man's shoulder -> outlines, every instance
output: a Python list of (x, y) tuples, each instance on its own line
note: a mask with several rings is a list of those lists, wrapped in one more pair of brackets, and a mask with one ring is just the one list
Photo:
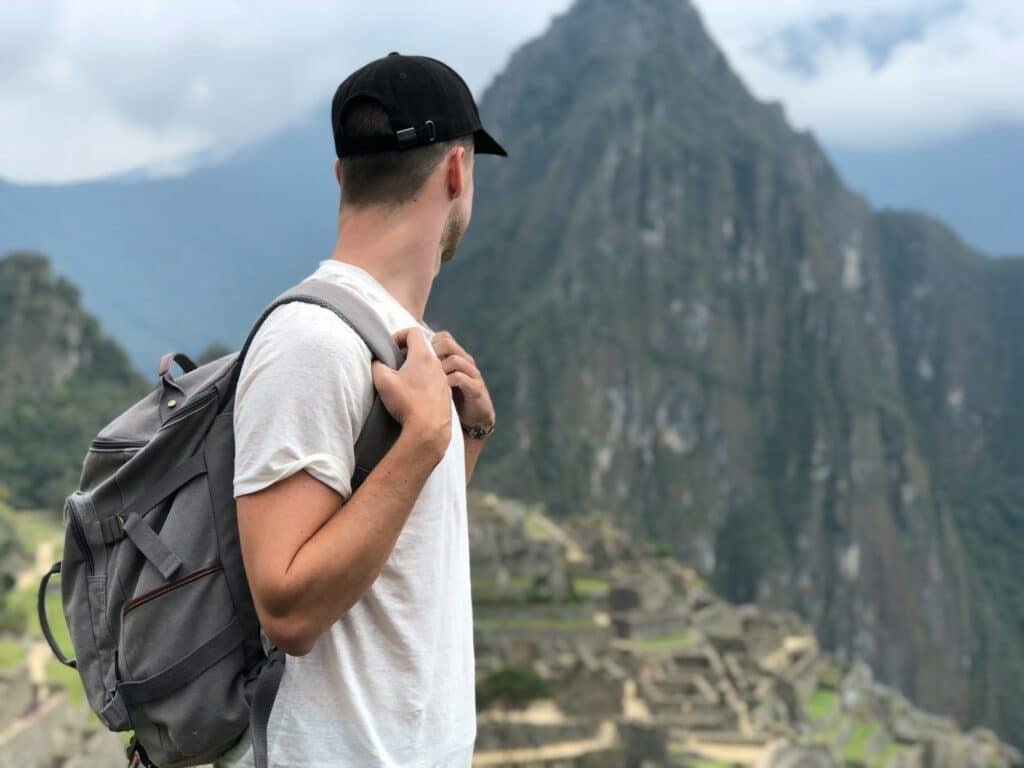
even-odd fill
[(329, 386), (359, 390), (372, 386), (371, 363), (372, 356), (368, 347), (354, 330), (331, 310), (318, 305), (301, 302), (293, 302), (274, 309), (258, 330), (243, 362), (238, 384), (238, 396), (240, 401), (255, 380), (262, 379), (268, 387), (277, 388), (305, 382), (319, 390)]
[(295, 301), (273, 310), (263, 323), (254, 338), (249, 354), (257, 354), (261, 351), (272, 351), (278, 356), (296, 357), (314, 363), (321, 358), (328, 359), (334, 354), (357, 355), (370, 359), (370, 351), (359, 335), (331, 309), (307, 302)]

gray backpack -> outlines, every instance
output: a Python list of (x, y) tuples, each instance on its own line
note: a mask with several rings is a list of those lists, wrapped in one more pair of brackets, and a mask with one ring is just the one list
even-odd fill
[[(362, 337), (375, 358), (397, 369), (402, 354), (376, 314), (352, 293), (329, 283), (310, 278), (281, 295), (262, 312), (241, 350), (198, 367), (182, 354), (167, 354), (160, 362), (157, 388), (106, 426), (90, 445), (78, 488), (66, 501), (64, 555), (39, 584), (38, 607), (41, 629), (59, 661), (78, 670), (91, 708), (112, 731), (135, 730), (128, 754), (132, 763), (170, 768), (210, 762), (234, 745), (249, 725), (257, 768), (267, 766), (266, 727), (284, 667), (284, 654), (277, 649), (265, 652), (242, 561), (233, 494), (234, 443), (232, 418), (235, 388), (243, 359), (259, 327), (274, 308), (295, 301), (317, 304), (333, 311)], [(376, 397), (355, 446), (355, 490), (396, 438), (399, 427)], [(60, 573), (63, 608), (76, 658), (69, 660), (56, 643), (46, 618), (45, 597), (48, 578)], [(185, 373), (178, 378), (170, 373), (175, 361)]]

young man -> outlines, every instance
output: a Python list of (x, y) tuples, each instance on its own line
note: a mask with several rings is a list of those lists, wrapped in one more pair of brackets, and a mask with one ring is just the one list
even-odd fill
[[(234, 415), (236, 440), (235, 492), (243, 556), (255, 604), (267, 639), (289, 654), (268, 729), (269, 760), (272, 766), (389, 766), (441, 768), (470, 766), (475, 735), (474, 664), (465, 485), (496, 418), (485, 383), (472, 358), (449, 333), (433, 333), (422, 321), (431, 286), (443, 262), (451, 259), (472, 215), (474, 153), (506, 154), (483, 129), (470, 92), (456, 72), (434, 59), (391, 54), (356, 71), (339, 86), (331, 108), (342, 202), (335, 250), (314, 275), (344, 285), (376, 310), (407, 356), (397, 373), (374, 361), (358, 336), (329, 309), (297, 302), (276, 309), (257, 333), (239, 378)], [(402, 428), (399, 439), (354, 494), (351, 490), (354, 445), (376, 390)], [(216, 764), (230, 768), (253, 765), (248, 737)]]

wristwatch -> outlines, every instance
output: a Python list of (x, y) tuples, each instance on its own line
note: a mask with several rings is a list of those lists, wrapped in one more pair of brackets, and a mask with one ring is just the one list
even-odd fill
[(493, 423), (490, 427), (486, 428), (478, 426), (467, 427), (465, 426), (462, 427), (464, 433), (471, 439), (483, 439), (490, 435), (495, 430), (495, 426)]

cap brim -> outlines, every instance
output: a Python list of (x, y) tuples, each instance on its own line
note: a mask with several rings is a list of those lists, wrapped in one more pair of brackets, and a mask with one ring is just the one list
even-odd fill
[(474, 132), (474, 150), (476, 154), (489, 154), (507, 157), (508, 153), (485, 129), (481, 128)]

